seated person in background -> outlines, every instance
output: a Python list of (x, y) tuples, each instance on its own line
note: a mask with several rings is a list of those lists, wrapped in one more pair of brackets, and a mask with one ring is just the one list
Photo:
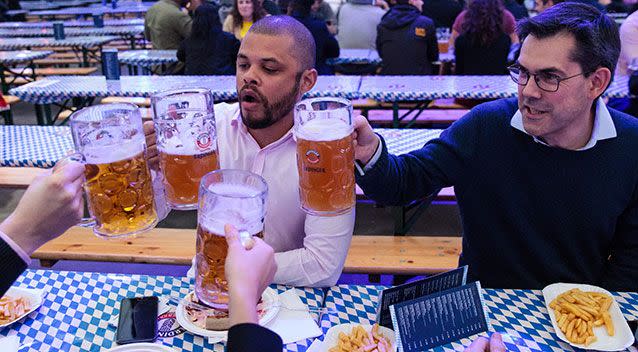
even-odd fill
[(422, 15), (423, 0), (397, 0), (397, 4), (392, 7), (383, 17), (377, 28), (376, 48), (382, 60), (381, 75), (428, 75), (433, 73), (432, 62), (438, 61), (439, 52), (435, 26), (432, 20)]
[(226, 18), (223, 24), (223, 31), (234, 34), (238, 40), (242, 40), (242, 39), (253, 24), (255, 22), (268, 15), (264, 9), (263, 9), (259, 0), (234, 0), (234, 5), (230, 13)]
[(329, 31), (332, 35), (336, 35), (337, 33), (336, 17), (330, 5), (326, 2), (322, 0), (314, 0), (314, 1), (311, 7), (311, 16), (326, 23)]
[(527, 8), (516, 0), (503, 0), (503, 6), (513, 15), (516, 20), (529, 17), (529, 14)]
[(340, 48), (345, 49), (369, 49), (376, 50), (376, 46), (377, 26), (388, 9), (387, 3), (383, 0), (379, 0), (373, 5), (367, 0), (347, 0), (340, 8), (338, 12), (338, 23), (340, 29), (337, 38)]
[(427, 17), (433, 20), (436, 28), (442, 27), (451, 29), (455, 19), (463, 9), (463, 4), (456, 0), (427, 0), (429, 1), (424, 1), (423, 6), (422, 14)]
[(16, 208), (5, 220), (0, 223), (0, 298), (6, 292), (16, 279), (27, 267), (30, 262), (29, 256), (42, 245), (59, 236), (72, 226), (79, 222), (83, 214), (82, 197), (82, 186), (84, 179), (84, 165), (77, 163), (71, 162), (57, 168), (54, 173), (49, 171), (35, 178), (20, 200)]
[[(275, 283), (297, 286), (330, 286), (336, 283), (341, 273), (348, 251), (354, 227), (355, 213), (353, 208), (349, 213), (332, 217), (323, 217), (308, 215), (301, 210), (298, 189), (299, 181), (296, 156), (296, 143), (292, 136), (293, 116), (293, 106), (315, 85), (317, 74), (314, 68), (315, 52), (314, 41), (309, 31), (299, 22), (288, 16), (269, 16), (255, 23), (242, 41), (237, 61), (236, 85), (239, 103), (229, 104), (223, 103), (215, 105), (215, 113), (220, 167), (247, 170), (263, 176), (268, 185), (264, 231), (264, 240), (276, 250), (275, 258), (278, 268), (274, 279)], [(148, 147), (148, 155), (157, 163), (153, 124), (148, 121), (145, 125)]]
[[(190, 35), (192, 22), (191, 17), (185, 12), (183, 12), (181, 8), (186, 6), (190, 0), (160, 0), (150, 7), (145, 15), (144, 28), (145, 37), (152, 43), (153, 49), (162, 50), (177, 50), (181, 42)], [(200, 5), (199, 0), (191, 4), (194, 5)], [(193, 12), (197, 6), (192, 6)]]
[(540, 13), (553, 6), (559, 3), (564, 2), (564, 0), (535, 0), (535, 4), (534, 9), (537, 13)]
[(222, 31), (222, 27), (220, 22), (217, 8), (209, 4), (203, 4), (194, 11), (192, 30), (191, 35), (181, 43), (179, 50), (177, 52), (177, 57), (180, 61), (185, 63), (185, 75), (234, 75), (236, 58), (239, 49), (240, 43), (232, 34)]
[(624, 75), (628, 75), (628, 66), (633, 59), (638, 59), (638, 12), (634, 12), (625, 19), (619, 30), (620, 32), (621, 49), (616, 74)]
[[(493, 9), (497, 5), (500, 9), (500, 14), (502, 18), (501, 23), (502, 23), (501, 28), (504, 33), (510, 37), (511, 44), (518, 43), (519, 41), (516, 31), (516, 21), (513, 15), (507, 10), (503, 6), (500, 0), (491, 0), (499, 4), (487, 3), (490, 8), (490, 16), (492, 15)], [(452, 32), (450, 39), (450, 47), (454, 47), (457, 37), (462, 33), (467, 32), (467, 15), (469, 7), (467, 9), (461, 12), (454, 22)], [(480, 9), (475, 8), (474, 14), (477, 14)], [(468, 25), (474, 25), (477, 23), (471, 23)], [(479, 30), (472, 30), (477, 32)]]
[(454, 185), (463, 224), (463, 244), (460, 265), (469, 264), (469, 280), (480, 280), (484, 287), (501, 288), (540, 289), (551, 283), (570, 282), (597, 285), (613, 291), (638, 292), (638, 152), (638, 120), (606, 106), (601, 96), (610, 84), (620, 50), (618, 30), (614, 21), (593, 7), (579, 3), (566, 2), (554, 6), (535, 17), (521, 21), (518, 29), (523, 42), (519, 61), (510, 68), (511, 77), (518, 85), (518, 99), (503, 99), (479, 105), (419, 150), (400, 156), (389, 155), (383, 142), (371, 129), (364, 117), (357, 117), (355, 156), (365, 166), (356, 181), (369, 198), (383, 204), (405, 204), (431, 194), (436, 189)]
[(311, 10), (314, 0), (292, 0), (289, 6), (289, 15), (299, 21), (309, 30), (313, 37), (316, 44), (316, 49), (315, 68), (319, 75), (330, 75), (334, 74), (333, 68), (326, 63), (326, 59), (338, 57), (340, 53), (339, 44), (335, 38), (328, 30), (326, 23), (311, 16)]
[(502, 15), (504, 10), (500, 0), (472, 0), (464, 14), (462, 24), (454, 45), (456, 75), (502, 75), (507, 73), (507, 62), (511, 41), (510, 36), (506, 34)]

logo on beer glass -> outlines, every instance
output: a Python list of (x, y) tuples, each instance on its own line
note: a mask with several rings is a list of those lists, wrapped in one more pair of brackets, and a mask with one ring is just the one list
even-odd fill
[(202, 133), (197, 137), (196, 142), (197, 146), (201, 149), (208, 149), (212, 144), (212, 139), (208, 133)]
[(314, 150), (311, 149), (306, 152), (306, 157), (308, 162), (312, 164), (315, 164), (319, 162), (320, 160), (320, 156), (318, 152)]

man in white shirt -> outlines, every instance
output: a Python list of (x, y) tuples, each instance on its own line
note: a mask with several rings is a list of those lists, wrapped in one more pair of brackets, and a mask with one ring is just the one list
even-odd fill
[(247, 170), (260, 175), (267, 181), (269, 189), (267, 202), (264, 241), (274, 248), (277, 271), (274, 278), (275, 283), (299, 286), (330, 286), (336, 283), (343, 267), (353, 232), (355, 215), (354, 209), (343, 215), (331, 217), (321, 217), (309, 215), (303, 212), (300, 207), (296, 158), (296, 143), (292, 136), (293, 118), (293, 107), (315, 84), (318, 72), (314, 69), (315, 47), (313, 36), (302, 24), (288, 16), (269, 16), (255, 23), (242, 41), (238, 55), (236, 81), (239, 103), (231, 104), (222, 103), (215, 106), (215, 115), (221, 168), (229, 168)]

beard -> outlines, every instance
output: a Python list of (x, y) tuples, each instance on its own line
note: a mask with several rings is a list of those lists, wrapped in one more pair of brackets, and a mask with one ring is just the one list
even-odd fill
[[(251, 84), (245, 84), (239, 92), (240, 100), (240, 114), (244, 125), (251, 129), (263, 129), (271, 126), (280, 120), (294, 109), (294, 105), (298, 102), (297, 97), (299, 93), (301, 74), (300, 72), (295, 79), (295, 84), (292, 89), (282, 96), (282, 97), (271, 103), (268, 98), (261, 93), (257, 88), (257, 87)], [(263, 116), (260, 118), (244, 111), (241, 107), (241, 103), (242, 91), (249, 90), (255, 93), (259, 98), (263, 113)]]

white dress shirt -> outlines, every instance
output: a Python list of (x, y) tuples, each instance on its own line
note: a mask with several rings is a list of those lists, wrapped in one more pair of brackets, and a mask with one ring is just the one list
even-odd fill
[(349, 247), (354, 228), (355, 216), (354, 209), (347, 214), (331, 217), (308, 216), (300, 207), (298, 184), (299, 180), (296, 157), (296, 143), (290, 130), (278, 140), (261, 149), (240, 119), (239, 103), (231, 104), (222, 103), (215, 105), (215, 111), (220, 163), (221, 168), (243, 169), (261, 175), (268, 183), (268, 192), (264, 233), (264, 241), (274, 248), (276, 262), (278, 267), (274, 279), (274, 283), (298, 286), (331, 286), (336, 283), (341, 273)]

